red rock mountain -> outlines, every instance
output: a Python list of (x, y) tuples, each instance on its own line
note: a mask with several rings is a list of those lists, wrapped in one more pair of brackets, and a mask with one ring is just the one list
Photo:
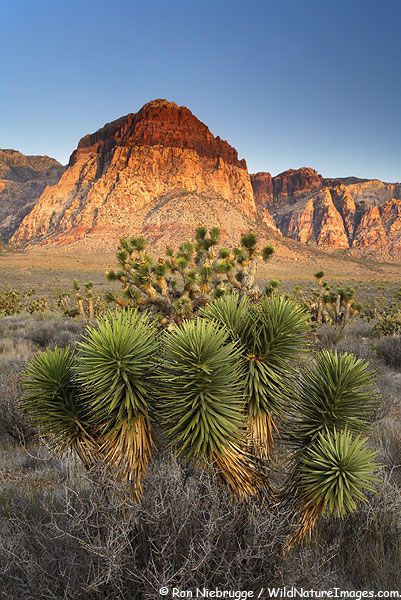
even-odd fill
[(401, 260), (401, 183), (386, 183), (376, 180), (360, 180), (356, 178), (334, 179), (324, 179), (314, 170), (308, 167), (296, 170), (289, 170), (274, 177), (267, 173), (259, 173), (251, 175), (251, 179), (258, 211), (262, 214), (268, 210), (282, 234), (305, 244), (315, 245), (327, 250), (346, 250), (357, 256), (370, 256), (388, 260)]
[[(257, 213), (251, 182), (245, 161), (238, 159), (237, 151), (226, 142), (217, 137), (186, 108), (164, 100), (155, 100), (145, 105), (138, 113), (130, 114), (106, 125), (95, 133), (82, 138), (70, 159), (68, 167), (57, 184), (45, 190), (33, 210), (22, 222), (13, 240), (40, 243), (68, 243), (82, 240), (94, 247), (114, 244), (119, 237), (142, 232), (154, 240), (174, 241), (192, 234), (196, 226), (202, 223), (208, 226), (220, 225), (225, 237), (237, 237), (239, 232), (255, 225)], [(268, 211), (263, 211), (264, 222), (270, 224)]]
[(57, 181), (62, 166), (52, 163), (40, 186), (35, 188), (37, 197), (52, 177), (55, 184), (45, 189), (35, 204), (34, 194), (26, 201), (22, 191), (16, 204), (19, 208), (2, 216), (0, 206), (0, 222), (9, 235), (24, 216), (12, 241), (33, 244), (83, 244), (90, 248), (114, 247), (119, 237), (142, 233), (161, 244), (174, 243), (190, 236), (200, 223), (208, 226), (219, 225), (226, 240), (238, 238), (238, 234), (253, 227), (269, 236), (273, 230), (297, 241), (331, 251), (345, 251), (357, 255), (366, 255), (388, 260), (401, 260), (401, 185), (354, 178), (325, 179), (312, 168), (290, 169), (274, 177), (264, 172), (249, 175), (245, 161), (238, 158), (237, 150), (216, 136), (186, 108), (164, 100), (153, 100), (137, 112), (121, 117), (82, 139), (71, 156), (68, 167)]
[(20, 222), (30, 211), (47, 185), (51, 185), (57, 182), (64, 168), (54, 159), (44, 156), (27, 156), (15, 150), (7, 149), (0, 149), (0, 239), (8, 240), (16, 230)]

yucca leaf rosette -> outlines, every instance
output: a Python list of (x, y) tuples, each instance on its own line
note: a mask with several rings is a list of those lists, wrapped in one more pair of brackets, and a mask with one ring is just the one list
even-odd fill
[(290, 419), (288, 436), (293, 447), (301, 449), (310, 444), (322, 431), (347, 428), (354, 433), (358, 433), (366, 428), (368, 418), (374, 406), (373, 381), (373, 374), (370, 370), (367, 362), (351, 354), (328, 350), (322, 350), (316, 357), (315, 362), (301, 372), (294, 400), (294, 414)]
[(199, 463), (213, 464), (224, 481), (229, 484), (234, 492), (242, 498), (255, 493), (258, 485), (252, 457), (244, 450), (245, 432), (245, 422), (241, 359), (240, 352), (234, 343), (229, 342), (227, 332), (216, 324), (202, 319), (187, 321), (164, 336), (164, 358), (160, 373), (161, 388), (159, 408), (160, 419), (169, 440), (186, 459)]
[(69, 449), (73, 451), (83, 462), (88, 467), (92, 465), (98, 450), (98, 445), (85, 415), (84, 406), (79, 387), (74, 379), (74, 370), (75, 358), (72, 350), (68, 348), (62, 349), (57, 347), (53, 350), (48, 349), (35, 355), (28, 364), (24, 376), (24, 399), (21, 407), (29, 420), (41, 435), (45, 437), (56, 450), (62, 453)]
[(291, 468), (288, 478), (283, 487), (283, 495), (287, 504), (292, 503), (300, 518), (297, 530), (289, 540), (288, 548), (310, 534), (319, 517), (325, 510), (332, 514), (343, 515), (355, 509), (357, 501), (364, 501), (363, 489), (371, 489), (370, 474), (374, 469), (373, 463), (374, 453), (364, 448), (365, 440), (358, 436), (368, 427), (368, 418), (374, 405), (373, 376), (366, 361), (346, 352), (323, 350), (317, 354), (314, 362), (301, 373), (295, 390), (292, 411), (290, 415), (286, 437), (292, 451)]
[(300, 475), (298, 505), (300, 513), (300, 519), (296, 530), (290, 538), (286, 548), (290, 548), (309, 535), (322, 513), (342, 517), (354, 511), (357, 507), (358, 503), (366, 500), (366, 492), (374, 489), (372, 484), (377, 481), (376, 472), (379, 465), (374, 462), (377, 453), (366, 447), (367, 438), (352, 435), (347, 429), (340, 431), (335, 429), (330, 432), (320, 433), (314, 442), (304, 452), (300, 461)]
[(248, 298), (233, 294), (215, 300), (202, 312), (202, 316), (225, 327), (231, 340), (236, 341), (241, 349), (241, 357), (245, 372), (244, 379), (248, 418), (248, 440), (250, 450), (259, 458), (266, 459), (272, 456), (274, 441), (273, 437), (276, 426), (276, 420), (289, 398), (293, 371), (293, 360), (305, 345), (305, 334), (308, 329), (308, 313), (295, 303), (276, 294), (264, 299), (258, 304), (252, 304)]
[(99, 320), (98, 325), (88, 325), (84, 339), (78, 345), (78, 354), (75, 368), (76, 378), (82, 387), (85, 397), (88, 419), (97, 428), (102, 439), (102, 450), (105, 456), (124, 476), (135, 482), (137, 494), (141, 494), (141, 478), (146, 470), (155, 445), (150, 413), (156, 393), (153, 377), (157, 359), (158, 343), (155, 327), (146, 314), (141, 314), (136, 310), (125, 310), (121, 311), (109, 311), (105, 317)]

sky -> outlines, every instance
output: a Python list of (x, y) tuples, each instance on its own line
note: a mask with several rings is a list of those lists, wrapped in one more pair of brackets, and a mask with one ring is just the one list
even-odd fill
[(82, 136), (127, 113), (134, 112), (151, 99), (164, 98), (186, 106), (217, 135), (229, 141), (247, 161), (250, 172), (267, 171), (276, 174), (290, 168), (311, 166), (327, 177), (355, 176), (394, 181), (401, 181), (401, 0), (37, 0), (0, 0), (0, 147), (17, 149), (27, 154), (48, 154), (65, 164)]

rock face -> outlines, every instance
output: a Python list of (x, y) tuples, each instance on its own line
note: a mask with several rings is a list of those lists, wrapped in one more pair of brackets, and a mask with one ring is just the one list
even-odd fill
[[(130, 114), (106, 125), (95, 133), (82, 138), (70, 159), (68, 167), (57, 184), (45, 190), (32, 211), (23, 221), (13, 239), (38, 243), (68, 243), (80, 240), (93, 247), (114, 244), (121, 236), (144, 233), (155, 241), (162, 239), (171, 242), (192, 234), (195, 227), (201, 223), (207, 226), (221, 225), (224, 237), (231, 237), (255, 224), (257, 213), (252, 187), (245, 160), (238, 160), (237, 151), (226, 142), (217, 137), (186, 108), (164, 100), (155, 100), (145, 105), (138, 113)], [(265, 222), (272, 218), (264, 211)]]
[(225, 241), (237, 239), (241, 232), (252, 229), (265, 233), (267, 228), (302, 243), (331, 251), (346, 251), (352, 254), (390, 260), (401, 260), (401, 185), (354, 178), (325, 179), (312, 168), (290, 169), (274, 177), (269, 172), (260, 172), (250, 176), (245, 161), (238, 158), (237, 151), (225, 141), (216, 136), (186, 108), (164, 100), (153, 100), (137, 112), (122, 117), (81, 139), (60, 179), (61, 165), (46, 157), (26, 157), (10, 150), (0, 152), (0, 235), (6, 238), (13, 234), (12, 241), (39, 245), (76, 243), (89, 248), (114, 248), (119, 238), (144, 233), (155, 244), (175, 243), (191, 236), (197, 225), (220, 226)]
[(266, 207), (273, 199), (273, 180), (271, 174), (267, 172), (260, 172), (251, 175), (251, 181), (255, 199), (258, 207), (264, 206)]
[(387, 260), (401, 260), (401, 183), (386, 183), (376, 180), (364, 180), (351, 177), (342, 179), (324, 179), (310, 167), (296, 170), (289, 170), (274, 177), (267, 173), (258, 173), (251, 176), (258, 211), (262, 216), (267, 209), (275, 224), (284, 235), (303, 243), (318, 246), (327, 250), (346, 250), (353, 255), (374, 257)]
[(284, 201), (289, 198), (293, 198), (311, 191), (319, 189), (322, 185), (322, 178), (313, 168), (303, 168), (296, 170), (290, 169), (280, 174), (273, 178), (273, 193), (275, 200)]
[(29, 212), (47, 185), (56, 183), (63, 171), (63, 166), (54, 159), (47, 156), (27, 156), (15, 150), (7, 149), (0, 149), (0, 239), (7, 241), (16, 230), (22, 220)]

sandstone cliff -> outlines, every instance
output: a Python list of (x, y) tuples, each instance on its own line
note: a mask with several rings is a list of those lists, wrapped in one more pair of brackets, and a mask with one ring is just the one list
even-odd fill
[[(58, 181), (62, 167), (47, 157), (23, 157), (28, 163), (16, 169), (0, 158), (0, 234), (8, 238), (23, 219), (11, 240), (18, 242), (43, 245), (76, 243), (91, 248), (113, 248), (120, 237), (143, 233), (157, 244), (176, 243), (191, 235), (198, 224), (209, 226), (220, 225), (225, 241), (237, 239), (240, 233), (252, 228), (269, 237), (269, 232), (280, 233), (299, 242), (331, 251), (341, 250), (359, 256), (369, 256), (387, 260), (401, 260), (401, 185), (351, 177), (326, 180), (312, 168), (290, 169), (274, 177), (269, 172), (260, 172), (250, 176), (245, 161), (238, 158), (237, 151), (225, 141), (216, 136), (186, 108), (164, 100), (153, 100), (136, 113), (126, 115), (83, 137), (72, 154), (68, 166)], [(34, 175), (33, 158), (37, 161)], [(47, 183), (56, 183), (45, 189)]]
[(29, 212), (47, 185), (51, 185), (57, 182), (64, 168), (54, 159), (44, 156), (26, 156), (18, 151), (7, 149), (0, 149), (0, 239), (8, 240), (16, 230), (20, 222)]
[(268, 172), (251, 175), (257, 209), (262, 216), (267, 208), (282, 234), (305, 244), (315, 245), (327, 250), (346, 250), (350, 253), (359, 256), (369, 256), (387, 260), (401, 260), (401, 183), (385, 183), (378, 180), (360, 180), (356, 178), (332, 179), (324, 179), (310, 167), (296, 170), (288, 170), (273, 178)]
[[(114, 244), (119, 237), (143, 232), (154, 240), (175, 241), (192, 234), (195, 227), (201, 223), (208, 226), (220, 225), (226, 238), (238, 236), (239, 232), (255, 225), (257, 214), (252, 187), (245, 161), (238, 159), (237, 151), (226, 142), (217, 137), (186, 108), (164, 100), (156, 100), (147, 104), (137, 113), (128, 115), (106, 125), (95, 133), (82, 138), (72, 155), (68, 167), (58, 183), (44, 192), (32, 212), (23, 220), (13, 240), (40, 243), (67, 243), (82, 240), (94, 247)], [(269, 224), (270, 215), (264, 210), (262, 219)]]

